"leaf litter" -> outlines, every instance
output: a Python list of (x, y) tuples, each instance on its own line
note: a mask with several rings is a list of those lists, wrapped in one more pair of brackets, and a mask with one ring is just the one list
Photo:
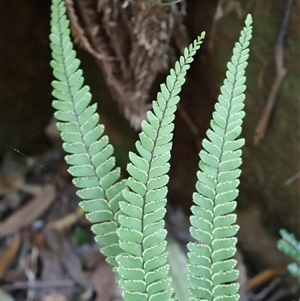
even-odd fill
[[(63, 161), (62, 153), (55, 142), (56, 147), (43, 154), (39, 160), (22, 169), (21, 164), (14, 162), (13, 156), (5, 156), (1, 168), (1, 191), (0, 251), (1, 257), (0, 272), (3, 294), (7, 300), (22, 301), (69, 301), (73, 300), (88, 301), (122, 301), (120, 290), (116, 287), (114, 274), (102, 255), (99, 251), (99, 246), (93, 242), (93, 237), (82, 211), (77, 205), (79, 201), (66, 170), (67, 166)], [(262, 236), (263, 231), (257, 227), (254, 238), (251, 228), (248, 233), (240, 233), (240, 249), (237, 254), (238, 266), (240, 273), (241, 301), (282, 301), (296, 295), (297, 285), (291, 285), (285, 269), (277, 267), (283, 266), (278, 260), (278, 265), (273, 268), (264, 267), (258, 272), (252, 271), (249, 262), (249, 249), (258, 247), (264, 249), (263, 245), (268, 244), (266, 235)], [(189, 226), (188, 219), (179, 208), (175, 209), (168, 203), (168, 212), (166, 218), (166, 226), (170, 234), (178, 245), (176, 256), (186, 257), (186, 244), (191, 238), (188, 232)], [(250, 215), (238, 214), (240, 224), (248, 223), (249, 216), (253, 219), (256, 215), (250, 211)]]

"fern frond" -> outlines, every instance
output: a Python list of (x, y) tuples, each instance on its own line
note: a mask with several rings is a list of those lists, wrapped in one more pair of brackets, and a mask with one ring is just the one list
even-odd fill
[(286, 230), (281, 228), (280, 233), (282, 237), (283, 238), (279, 240), (277, 245), (278, 249), (282, 251), (284, 253), (292, 258), (292, 259), (296, 261), (289, 264), (288, 264), (287, 268), (290, 274), (298, 279), (299, 283), (300, 281), (300, 241), (297, 241), (297, 240), (294, 234), (290, 233)]
[(196, 192), (193, 196), (194, 204), (191, 209), (193, 214), (190, 219), (191, 225), (190, 232), (193, 237), (202, 243), (188, 243), (189, 254), (188, 277), (191, 300), (238, 300), (238, 283), (231, 283), (237, 280), (238, 272), (234, 268), (237, 262), (232, 258), (235, 253), (237, 240), (235, 236), (238, 230), (238, 226), (234, 224), (236, 220), (236, 215), (232, 213), (236, 206), (235, 198), (237, 198), (240, 172), (238, 168), (241, 164), (241, 148), (244, 143), (244, 139), (237, 139), (241, 132), (242, 120), (245, 114), (243, 110), (245, 97), (244, 92), (246, 88), (244, 84), (246, 79), (244, 75), (249, 55), (249, 43), (252, 32), (252, 17), (248, 15), (240, 37), (233, 50), (233, 56), (227, 66), (226, 78), (221, 89), (221, 93), (216, 104), (210, 129), (206, 132), (208, 139), (203, 140), (203, 149), (199, 154), (200, 158), (199, 169), (197, 175)]
[(139, 155), (133, 153), (129, 155), (131, 163), (127, 167), (130, 176), (127, 182), (128, 188), (124, 189), (123, 194), (125, 201), (120, 202), (119, 228), (117, 232), (119, 237), (119, 243), (124, 252), (117, 257), (118, 266), (117, 270), (120, 277), (119, 284), (123, 289), (123, 296), (126, 301), (138, 300), (142, 301), (146, 300), (157, 301), (172, 300), (171, 280), (168, 276), (169, 267), (167, 263), (166, 242), (166, 232), (163, 219), (165, 212), (167, 189), (170, 153), (172, 145), (172, 141), (175, 113), (179, 99), (178, 95), (185, 80), (185, 76), (195, 53), (200, 47), (204, 33), (184, 50), (184, 54), (175, 65), (166, 80), (166, 84), (161, 85), (161, 91), (157, 96), (157, 101), (153, 101), (153, 112), (149, 111), (147, 115), (148, 121), (142, 121), (142, 131), (136, 144)]
[(96, 104), (90, 106), (91, 96), (88, 86), (83, 85), (82, 71), (79, 67), (80, 63), (76, 56), (70, 37), (69, 22), (66, 17), (66, 10), (64, 1), (58, 0), (53, 0), (51, 8), (51, 25), (50, 44), (53, 59), (50, 63), (53, 69), (53, 74), (56, 79), (52, 82), (54, 99), (52, 104), (56, 111), (54, 115), (58, 121), (57, 125), (62, 137), (64, 150), (70, 154), (65, 157), (66, 162), (71, 166), (68, 170), (73, 177), (73, 184), (80, 189), (76, 192), (82, 200), (79, 204), (86, 213), (86, 217), (93, 223), (92, 229), (96, 236), (94, 240), (102, 246), (101, 251), (106, 257), (109, 263), (115, 266), (115, 257), (121, 250), (118, 244), (118, 238), (116, 232), (117, 224), (115, 220), (115, 215), (119, 209), (119, 201), (123, 199), (122, 191), (125, 186), (124, 181), (117, 182), (120, 176), (120, 169), (115, 167), (115, 159), (112, 155), (113, 147), (109, 144), (108, 137), (103, 135), (104, 126), (98, 124), (99, 116), (96, 112)]

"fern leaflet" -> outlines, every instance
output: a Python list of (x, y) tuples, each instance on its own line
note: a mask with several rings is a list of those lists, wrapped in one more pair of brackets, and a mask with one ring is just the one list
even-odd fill
[(295, 261), (289, 264), (288, 264), (287, 268), (290, 274), (298, 279), (299, 283), (300, 281), (300, 241), (297, 241), (297, 240), (294, 234), (290, 233), (284, 229), (281, 229), (280, 232), (282, 239), (279, 240), (277, 245), (279, 250), (280, 250), (287, 255), (294, 259)]
[(79, 204), (86, 213), (86, 217), (94, 224), (92, 229), (96, 236), (94, 240), (102, 246), (101, 251), (107, 257), (107, 261), (115, 267), (115, 257), (121, 250), (118, 244), (118, 238), (116, 232), (117, 224), (114, 218), (119, 209), (119, 201), (123, 199), (122, 191), (125, 186), (125, 181), (118, 181), (120, 174), (120, 169), (115, 167), (115, 160), (113, 156), (113, 147), (109, 144), (108, 137), (103, 134), (104, 126), (98, 124), (99, 116), (96, 112), (96, 104), (90, 106), (91, 96), (88, 86), (83, 85), (82, 71), (79, 67), (80, 63), (76, 56), (70, 37), (69, 22), (66, 17), (66, 10), (64, 2), (60, 0), (53, 0), (51, 8), (51, 25), (50, 44), (53, 59), (50, 64), (53, 69), (53, 74), (56, 79), (52, 83), (55, 100), (51, 103), (56, 110), (54, 117), (59, 121), (57, 125), (62, 137), (64, 150), (70, 154), (65, 157), (67, 163), (72, 166), (67, 170), (74, 177), (73, 184), (80, 189), (76, 192), (82, 200)]
[(168, 276), (169, 268), (167, 260), (164, 220), (167, 190), (170, 153), (172, 145), (172, 135), (174, 124), (175, 113), (179, 99), (178, 95), (185, 80), (185, 76), (195, 53), (200, 47), (204, 33), (185, 50), (184, 54), (175, 65), (166, 80), (166, 84), (161, 85), (161, 91), (157, 96), (157, 101), (153, 101), (153, 112), (149, 111), (147, 115), (148, 121), (142, 121), (142, 131), (136, 144), (139, 155), (130, 152), (131, 163), (126, 167), (130, 175), (126, 183), (128, 187), (124, 189), (123, 194), (125, 201), (120, 202), (120, 211), (119, 220), (120, 226), (117, 230), (120, 246), (125, 251), (116, 257), (118, 265), (117, 271), (120, 277), (119, 284), (123, 289), (123, 296), (126, 301), (141, 300), (157, 301), (172, 300), (172, 290), (170, 286), (171, 281)]
[(235, 236), (238, 230), (238, 226), (234, 224), (236, 220), (236, 215), (232, 213), (236, 206), (235, 198), (237, 198), (240, 172), (238, 168), (241, 164), (241, 148), (244, 143), (244, 139), (237, 139), (241, 132), (242, 120), (245, 114), (243, 110), (245, 97), (244, 92), (246, 88), (244, 84), (246, 79), (244, 75), (249, 55), (249, 43), (252, 32), (252, 17), (248, 15), (239, 40), (235, 45), (231, 61), (227, 65), (228, 70), (215, 109), (211, 123), (211, 128), (206, 132), (208, 139), (204, 139), (202, 144), (204, 149), (199, 154), (200, 158), (199, 169), (197, 175), (196, 192), (193, 196), (194, 204), (191, 209), (193, 214), (190, 219), (191, 225), (190, 231), (192, 236), (201, 243), (188, 243), (189, 254), (188, 277), (191, 300), (238, 300), (238, 283), (231, 283), (236, 280), (239, 272), (234, 269), (237, 261), (231, 258), (235, 253), (237, 240)]

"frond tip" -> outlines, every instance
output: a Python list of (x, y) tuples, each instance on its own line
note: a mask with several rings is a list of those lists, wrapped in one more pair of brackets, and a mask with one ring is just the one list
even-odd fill
[(172, 301), (171, 279), (168, 277), (169, 267), (167, 263), (166, 242), (165, 238), (167, 233), (164, 227), (164, 220), (166, 201), (168, 177), (170, 153), (172, 146), (172, 141), (175, 113), (179, 99), (178, 95), (185, 80), (186, 73), (196, 52), (200, 47), (204, 34), (202, 35), (183, 51), (184, 53), (176, 63), (166, 80), (166, 84), (161, 84), (161, 91), (157, 96), (157, 100), (153, 102), (153, 112), (149, 111), (147, 115), (148, 121), (142, 121), (142, 131), (136, 144), (138, 154), (130, 153), (130, 163), (126, 168), (130, 176), (127, 182), (127, 188), (123, 190), (124, 201), (119, 203), (121, 212), (118, 219), (120, 226), (117, 231), (119, 238), (119, 243), (124, 252), (117, 256), (118, 267), (117, 271), (121, 278), (119, 284), (124, 289), (123, 296), (125, 301), (142, 300)]
[(50, 45), (52, 52), (52, 60), (50, 64), (53, 69), (53, 74), (56, 79), (52, 83), (54, 100), (52, 104), (56, 111), (54, 115), (58, 121), (57, 126), (61, 134), (64, 150), (69, 154), (64, 158), (70, 166), (68, 170), (73, 177), (73, 183), (78, 189), (77, 194), (82, 200), (79, 204), (86, 213), (86, 217), (95, 225), (91, 228), (96, 236), (95, 240), (102, 246), (101, 252), (107, 256), (107, 261), (114, 266), (115, 262), (115, 257), (121, 250), (118, 244), (118, 238), (116, 232), (117, 224), (114, 218), (115, 213), (119, 210), (118, 203), (123, 197), (121, 192), (124, 187), (124, 182), (117, 182), (121, 171), (115, 167), (115, 160), (113, 156), (113, 147), (109, 144), (108, 137), (104, 135), (104, 126), (99, 124), (99, 116), (96, 112), (96, 104), (90, 106), (91, 96), (88, 85), (83, 86), (84, 81), (81, 68), (79, 69), (80, 62), (76, 57), (70, 37), (69, 22), (66, 17), (66, 10), (64, 2), (60, 0), (53, 0), (51, 8), (51, 24)]
[(193, 214), (190, 219), (191, 224), (190, 233), (200, 243), (188, 243), (189, 254), (188, 279), (190, 284), (189, 288), (192, 300), (238, 300), (238, 284), (232, 282), (236, 281), (238, 273), (234, 268), (237, 262), (232, 258), (236, 251), (237, 240), (235, 236), (238, 230), (238, 226), (234, 224), (237, 216), (231, 212), (237, 207), (235, 199), (238, 194), (238, 190), (241, 160), (241, 148), (244, 143), (244, 139), (237, 139), (241, 132), (242, 121), (245, 114), (243, 111), (246, 86), (244, 84), (246, 79), (244, 75), (249, 55), (249, 43), (252, 31), (252, 17), (248, 15), (245, 22), (245, 26), (241, 33), (239, 40), (235, 45), (231, 60), (227, 65), (226, 78), (221, 89), (221, 93), (216, 104), (211, 123), (211, 128), (206, 132), (208, 139), (203, 140), (203, 149), (200, 153), (199, 170), (197, 174), (196, 192), (193, 196), (194, 205), (191, 209)]

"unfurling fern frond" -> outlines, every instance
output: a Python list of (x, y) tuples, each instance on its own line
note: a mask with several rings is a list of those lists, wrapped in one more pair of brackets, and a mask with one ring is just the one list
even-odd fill
[(221, 93), (215, 106), (211, 127), (207, 132), (208, 139), (203, 139), (203, 149), (200, 153), (199, 171), (197, 175), (196, 192), (193, 196), (194, 204), (191, 209), (193, 214), (190, 219), (191, 225), (190, 231), (192, 236), (201, 243), (188, 243), (189, 254), (188, 279), (190, 287), (191, 300), (238, 300), (238, 284), (233, 282), (237, 280), (238, 271), (234, 269), (237, 261), (232, 258), (236, 251), (237, 240), (235, 236), (238, 230), (238, 226), (234, 224), (236, 220), (236, 215), (232, 213), (236, 206), (235, 198), (238, 194), (238, 190), (240, 170), (238, 169), (241, 164), (241, 148), (244, 143), (244, 139), (237, 139), (241, 132), (242, 120), (245, 114), (243, 111), (245, 95), (245, 70), (249, 53), (248, 47), (252, 32), (252, 17), (248, 15), (239, 40), (235, 45), (231, 61), (227, 65), (226, 78), (221, 89)]
[(284, 229), (281, 229), (280, 232), (282, 239), (279, 240), (277, 245), (279, 250), (280, 250), (287, 255), (291, 257), (295, 261), (289, 264), (288, 264), (287, 268), (290, 274), (298, 279), (299, 283), (300, 281), (300, 241), (297, 241), (297, 240), (294, 234), (290, 233)]
[(94, 225), (92, 229), (96, 236), (96, 241), (102, 246), (101, 251), (106, 256), (109, 263), (115, 266), (115, 257), (121, 250), (118, 244), (118, 238), (116, 232), (117, 224), (114, 216), (119, 209), (119, 201), (123, 199), (122, 190), (125, 186), (124, 181), (117, 182), (120, 175), (120, 169), (115, 167), (115, 160), (113, 156), (113, 147), (109, 144), (108, 137), (103, 134), (104, 126), (98, 124), (99, 116), (96, 112), (96, 104), (90, 106), (91, 96), (88, 85), (83, 86), (82, 70), (79, 68), (80, 62), (76, 57), (70, 37), (69, 22), (66, 18), (66, 9), (63, 1), (53, 0), (51, 8), (51, 32), (50, 36), (52, 55), (51, 65), (53, 69), (53, 74), (56, 79), (52, 83), (54, 100), (52, 104), (56, 111), (55, 118), (60, 121), (57, 125), (62, 137), (64, 150), (69, 154), (64, 158), (71, 167), (67, 170), (74, 177), (73, 183), (79, 189), (77, 193), (83, 201), (79, 203), (88, 218)]
[(124, 252), (117, 257), (118, 266), (117, 270), (120, 277), (119, 284), (123, 289), (123, 296), (126, 301), (138, 300), (143, 301), (157, 301), (172, 300), (172, 290), (170, 286), (171, 281), (168, 275), (169, 267), (167, 263), (166, 242), (165, 238), (167, 233), (164, 227), (164, 220), (167, 190), (170, 153), (171, 151), (175, 113), (179, 99), (178, 95), (185, 80), (185, 76), (195, 53), (200, 47), (204, 33), (185, 50), (184, 54), (175, 65), (166, 80), (166, 84), (161, 85), (161, 91), (157, 96), (157, 101), (153, 101), (153, 112), (147, 112), (148, 121), (142, 121), (142, 131), (136, 144), (139, 155), (130, 152), (131, 163), (126, 167), (131, 177), (127, 181), (128, 188), (123, 190), (124, 201), (120, 202), (120, 212), (119, 219), (120, 227), (117, 232), (119, 237), (119, 243)]

